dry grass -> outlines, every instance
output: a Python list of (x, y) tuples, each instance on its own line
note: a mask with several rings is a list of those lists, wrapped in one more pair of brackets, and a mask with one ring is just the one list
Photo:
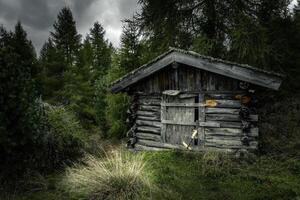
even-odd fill
[(118, 150), (109, 154), (105, 154), (104, 158), (99, 158), (91, 155), (87, 155), (84, 161), (84, 164), (80, 165), (76, 164), (74, 167), (67, 169), (66, 175), (63, 184), (71, 194), (95, 200), (97, 199), (115, 200), (140, 199), (142, 194), (150, 192), (152, 186), (150, 177), (152, 176), (146, 167), (146, 163), (143, 154), (133, 154), (126, 151)]

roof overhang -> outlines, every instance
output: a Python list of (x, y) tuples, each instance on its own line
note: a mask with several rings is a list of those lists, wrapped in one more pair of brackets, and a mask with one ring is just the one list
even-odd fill
[(264, 87), (276, 90), (278, 90), (281, 84), (284, 75), (264, 70), (247, 65), (241, 64), (236, 63), (223, 60), (201, 55), (194, 52), (177, 49), (172, 48), (171, 50), (153, 60), (147, 64), (127, 74), (123, 77), (114, 82), (111, 87), (111, 91), (115, 93), (119, 92), (145, 78), (151, 75), (169, 65), (176, 62), (177, 63), (183, 64), (214, 73), (218, 74), (235, 79), (247, 82)]

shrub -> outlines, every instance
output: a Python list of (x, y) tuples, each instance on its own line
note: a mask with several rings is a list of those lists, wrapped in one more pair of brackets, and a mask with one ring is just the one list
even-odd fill
[(106, 133), (108, 127), (107, 126), (107, 122), (105, 114), (105, 112), (107, 104), (105, 100), (105, 99), (107, 92), (107, 81), (104, 76), (103, 78), (98, 79), (95, 84), (95, 96), (94, 105), (96, 120), (97, 124), (98, 124), (102, 134), (102, 136), (106, 137), (107, 136)]
[(264, 97), (261, 101), (261, 108), (259, 109), (260, 123), (260, 141), (260, 152), (262, 153), (278, 155), (279, 154), (285, 154), (291, 156), (299, 156), (300, 144), (300, 139), (299, 135), (300, 129), (300, 95), (294, 95), (290, 97), (283, 96), (282, 99), (276, 98), (272, 94), (274, 93), (266, 93)]
[(103, 159), (89, 155), (88, 154), (84, 160), (84, 165), (75, 164), (75, 166), (67, 169), (66, 175), (63, 184), (69, 192), (75, 196), (79, 196), (92, 199), (122, 200), (131, 199), (140, 199), (142, 194), (150, 191), (151, 184), (150, 173), (146, 166), (143, 153), (134, 155), (128, 152), (122, 151), (113, 151), (110, 155), (106, 155)]
[(127, 115), (126, 112), (128, 108), (130, 97), (125, 94), (108, 94), (106, 97), (107, 106), (106, 109), (106, 118), (109, 126), (108, 135), (109, 137), (113, 137), (120, 138), (124, 137), (128, 128), (126, 122)]
[(83, 150), (85, 146), (85, 136), (84, 130), (75, 116), (71, 111), (63, 107), (53, 107), (46, 103), (46, 116), (49, 128), (48, 132), (45, 139), (45, 152), (47, 152), (46, 160), (45, 165), (51, 169), (55, 169), (56, 167), (66, 163), (67, 164), (71, 163), (83, 154)]

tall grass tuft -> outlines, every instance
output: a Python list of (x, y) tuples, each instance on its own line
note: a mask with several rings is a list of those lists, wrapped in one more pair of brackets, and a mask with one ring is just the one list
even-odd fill
[(146, 167), (146, 163), (143, 154), (133, 154), (129, 152), (118, 150), (109, 154), (105, 154), (105, 158), (99, 158), (91, 155), (87, 155), (84, 161), (84, 164), (77, 164), (72, 167), (67, 169), (66, 175), (63, 184), (68, 191), (73, 195), (96, 200), (100, 199), (111, 200), (126, 200), (139, 199), (146, 193), (150, 194), (150, 190), (152, 186), (151, 181), (151, 173)]

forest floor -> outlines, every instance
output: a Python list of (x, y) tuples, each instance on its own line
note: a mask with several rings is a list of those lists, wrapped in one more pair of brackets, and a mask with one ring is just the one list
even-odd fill
[[(290, 158), (286, 156), (279, 157), (265, 156), (251, 156), (242, 159), (238, 159), (226, 157), (215, 154), (200, 154), (172, 151), (164, 152), (150, 152), (144, 153), (148, 168), (152, 171), (153, 179), (157, 189), (153, 189), (151, 199), (176, 199), (195, 200), (199, 199), (212, 200), (218, 199), (227, 200), (268, 200), (285, 199), (300, 200), (300, 160), (295, 158)], [(67, 193), (63, 192), (58, 184), (63, 176), (63, 173), (56, 173), (55, 175), (37, 178), (36, 180), (31, 180), (31, 189), (22, 193), (8, 194), (0, 190), (0, 200), (70, 200), (72, 199)]]

